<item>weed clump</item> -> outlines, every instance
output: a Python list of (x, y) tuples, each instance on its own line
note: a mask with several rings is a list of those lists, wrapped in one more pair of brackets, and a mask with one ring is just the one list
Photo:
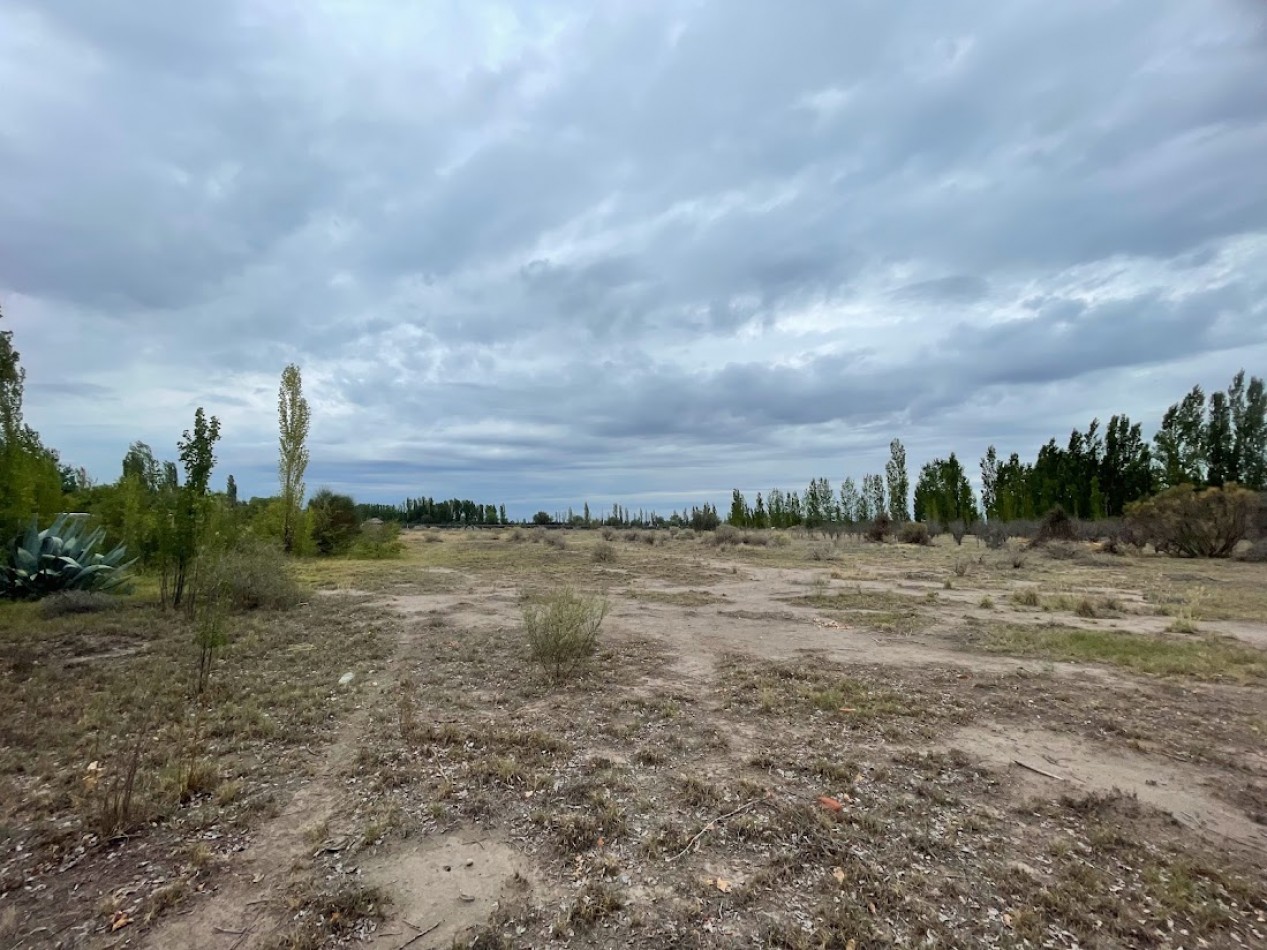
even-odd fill
[(600, 564), (609, 564), (615, 562), (617, 558), (617, 552), (614, 545), (606, 541), (602, 541), (595, 545), (591, 553), (591, 557), (594, 562)]
[(569, 677), (596, 652), (600, 627), (608, 609), (608, 602), (603, 597), (580, 594), (568, 588), (547, 594), (527, 604), (523, 611), (525, 634), (532, 659), (543, 667), (553, 681), (561, 682)]

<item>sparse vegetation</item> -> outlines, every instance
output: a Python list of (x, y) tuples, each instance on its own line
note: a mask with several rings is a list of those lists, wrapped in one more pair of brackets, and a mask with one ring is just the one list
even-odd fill
[(566, 680), (594, 655), (598, 647), (599, 631), (608, 608), (605, 598), (582, 594), (570, 589), (562, 589), (530, 600), (523, 610), (523, 620), (530, 655), (556, 683)]

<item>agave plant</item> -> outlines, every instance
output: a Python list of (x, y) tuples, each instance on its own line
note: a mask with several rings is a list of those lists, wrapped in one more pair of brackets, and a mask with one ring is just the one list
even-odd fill
[(60, 514), (47, 529), (40, 532), (37, 519), (33, 519), (30, 528), (12, 541), (7, 550), (5, 561), (0, 567), (0, 596), (12, 599), (36, 599), (64, 590), (112, 590), (126, 581), (125, 571), (136, 560), (125, 562), (126, 548), (121, 544), (105, 554), (95, 551), (105, 537), (103, 528), (87, 533), (79, 520)]

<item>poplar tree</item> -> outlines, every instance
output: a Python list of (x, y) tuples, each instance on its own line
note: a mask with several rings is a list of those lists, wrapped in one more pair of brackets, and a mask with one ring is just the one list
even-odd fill
[(278, 400), (279, 426), (279, 470), (283, 516), (282, 538), (284, 550), (291, 554), (295, 545), (295, 537), (305, 491), (304, 476), (309, 460), (307, 441), (310, 420), (309, 405), (302, 393), (302, 379), (298, 366), (289, 363), (282, 374)]

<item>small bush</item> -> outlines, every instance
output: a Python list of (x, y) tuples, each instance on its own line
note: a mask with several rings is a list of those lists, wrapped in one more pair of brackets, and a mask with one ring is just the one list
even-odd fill
[(54, 594), (40, 602), (40, 614), (45, 619), (51, 619), (69, 614), (93, 613), (115, 609), (123, 605), (118, 597), (103, 592), (72, 590)]
[(303, 599), (302, 590), (288, 572), (286, 560), (280, 548), (268, 542), (247, 536), (228, 549), (208, 554), (198, 563), (195, 581), (195, 599), (204, 603), (210, 601), (232, 610), (247, 611), (259, 609), (286, 610), (298, 605)]
[(769, 534), (770, 544), (775, 547), (788, 547), (791, 543), (791, 539), (785, 532), (779, 531), (771, 531)]
[(560, 682), (572, 675), (597, 649), (599, 629), (608, 609), (607, 601), (601, 597), (580, 594), (570, 589), (563, 589), (534, 600), (525, 606), (523, 614), (526, 637), (532, 659), (544, 668), (554, 682)]
[(864, 530), (864, 535), (867, 540), (874, 543), (883, 543), (892, 531), (892, 522), (888, 515), (882, 514), (871, 521)]
[(723, 524), (718, 526), (714, 532), (708, 536), (708, 543), (717, 546), (738, 545), (741, 540), (741, 532), (735, 526), (728, 524)]
[(977, 526), (976, 535), (989, 549), (996, 550), (1003, 548), (1007, 544), (1009, 533), (1006, 525), (998, 521), (991, 521)]
[(1259, 500), (1256, 494), (1232, 483), (1220, 488), (1196, 489), (1190, 485), (1177, 486), (1145, 501), (1137, 502), (1128, 507), (1127, 518), (1132, 527), (1160, 553), (1178, 556), (1220, 558), (1231, 557), (1240, 541), (1247, 537), (1259, 509)]
[(511, 532), (509, 537), (511, 542), (522, 542), (526, 541), (528, 537), (525, 531), (521, 528), (516, 527)]
[(404, 547), (400, 539), (400, 526), (393, 522), (374, 523), (366, 522), (351, 550), (351, 556), (356, 559), (387, 559), (399, 557), (404, 553)]
[(695, 540), (696, 534), (694, 530), (690, 528), (685, 528), (680, 531), (678, 538), (680, 540), (686, 541)]
[(1033, 540), (1033, 544), (1043, 544), (1054, 541), (1064, 541), (1071, 542), (1077, 540), (1078, 529), (1075, 520), (1068, 515), (1061, 506), (1057, 505), (1046, 514), (1039, 525)]
[(422, 539), (424, 543), (443, 543), (444, 538), (440, 531), (436, 529), (430, 529), (423, 534)]
[(905, 522), (898, 531), (898, 539), (900, 543), (923, 546), (932, 545), (932, 537), (926, 524), (922, 522), (913, 522)]
[(956, 576), (962, 577), (968, 574), (970, 567), (970, 562), (964, 558), (956, 558), (952, 565), (952, 570)]
[(1027, 588), (1013, 593), (1011, 599), (1015, 605), (1036, 608), (1040, 606), (1040, 599), (1037, 591), (1031, 588)]
[(592, 550), (591, 555), (592, 560), (596, 563), (603, 564), (607, 564), (615, 562), (617, 558), (617, 551), (614, 545), (606, 541), (601, 541), (596, 544)]
[(605, 525), (600, 532), (602, 539), (609, 542), (615, 540), (617, 533), (614, 528)]
[(564, 550), (567, 546), (567, 541), (565, 536), (561, 532), (556, 531), (552, 532), (547, 532), (544, 540), (547, 545), (558, 550)]
[(968, 532), (968, 527), (963, 520), (955, 520), (946, 524), (946, 529), (951, 535), (957, 545), (962, 545), (964, 538)]

